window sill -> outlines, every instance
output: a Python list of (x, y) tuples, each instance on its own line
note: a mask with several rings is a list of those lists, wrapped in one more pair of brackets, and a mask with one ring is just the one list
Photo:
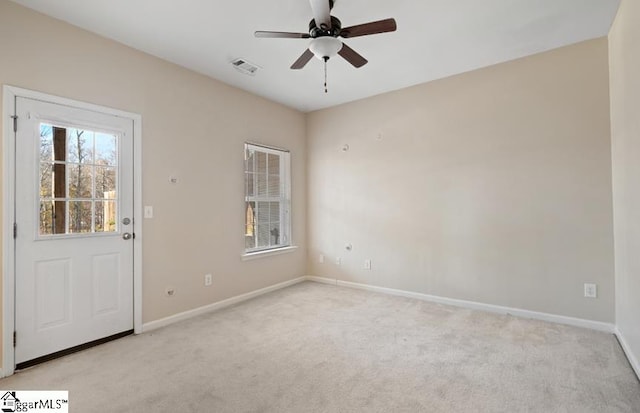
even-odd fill
[(264, 257), (289, 253), (296, 251), (299, 248), (296, 246), (288, 246), (286, 247), (267, 250), (247, 253), (242, 254), (241, 257), (242, 261), (245, 261), (257, 259)]

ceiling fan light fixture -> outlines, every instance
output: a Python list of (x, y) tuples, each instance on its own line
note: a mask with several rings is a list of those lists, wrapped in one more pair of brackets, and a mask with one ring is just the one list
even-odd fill
[(336, 38), (328, 36), (313, 39), (310, 44), (309, 49), (318, 59), (322, 60), (336, 56), (343, 46), (342, 42)]
[(330, 14), (336, 0), (309, 0), (314, 17), (308, 24), (309, 29), (307, 33), (297, 32), (267, 31), (255, 31), (254, 36), (260, 38), (276, 38), (311, 39), (309, 46), (303, 53), (291, 66), (291, 70), (301, 70), (314, 56), (325, 62), (325, 71), (327, 61), (338, 54), (354, 67), (359, 68), (368, 63), (366, 59), (337, 38), (348, 38), (365, 36), (396, 31), (397, 27), (395, 19), (391, 18), (356, 25), (343, 28), (340, 20)]

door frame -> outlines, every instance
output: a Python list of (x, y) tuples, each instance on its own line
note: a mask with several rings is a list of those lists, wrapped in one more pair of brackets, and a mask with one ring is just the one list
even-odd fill
[(13, 334), (15, 330), (15, 241), (13, 237), (13, 225), (15, 221), (15, 184), (16, 180), (15, 143), (16, 135), (14, 131), (12, 118), (15, 112), (15, 101), (17, 96), (101, 113), (130, 119), (133, 123), (133, 160), (134, 164), (133, 201), (133, 217), (135, 236), (133, 240), (133, 283), (133, 308), (134, 334), (142, 334), (142, 244), (143, 240), (142, 227), (143, 220), (142, 207), (142, 141), (142, 116), (138, 114), (21, 88), (4, 84), (3, 90), (2, 185), (2, 323), (2, 367), (0, 371), (0, 378), (12, 375), (15, 369), (15, 353), (13, 343)]

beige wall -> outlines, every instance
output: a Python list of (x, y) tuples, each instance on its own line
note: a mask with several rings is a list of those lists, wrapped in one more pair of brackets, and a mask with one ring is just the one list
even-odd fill
[[(143, 319), (147, 322), (303, 275), (306, 269), (305, 230), (306, 192), (305, 159), (306, 153), (305, 118), (303, 114), (260, 98), (61, 22), (41, 15), (8, 1), (0, 1), (0, 84), (7, 84), (138, 113), (143, 117), (143, 204), (154, 206), (155, 219), (144, 221)], [(245, 139), (288, 148), (292, 151), (294, 240), (301, 248), (293, 253), (244, 262), (239, 258), (244, 247), (243, 226), (243, 144)], [(213, 273), (213, 285), (210, 289), (203, 286), (204, 273)], [(169, 284), (178, 290), (174, 298), (165, 298), (164, 291)], [(171, 185), (168, 180), (172, 173), (179, 177), (178, 185)]]
[(611, 108), (613, 177), (616, 285), (616, 323), (635, 358), (636, 370), (640, 359), (640, 160), (640, 5), (637, 1), (623, 0), (616, 20), (612, 28), (609, 39), (610, 53)]
[[(603, 38), (313, 113), (308, 116), (308, 227), (309, 268), (314, 275), (374, 285), (607, 322), (614, 322), (614, 285), (607, 40)], [(599, 298), (583, 299), (584, 282), (598, 283)], [(373, 270), (364, 270), (364, 259), (373, 259)], [(318, 262), (319, 253), (325, 255), (324, 265)], [(351, 253), (345, 250), (346, 243), (354, 245)], [(341, 256), (342, 265), (334, 263)]]

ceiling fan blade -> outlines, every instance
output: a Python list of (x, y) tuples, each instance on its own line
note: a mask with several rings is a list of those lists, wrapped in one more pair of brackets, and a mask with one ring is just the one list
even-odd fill
[(330, 15), (331, 11), (331, 0), (310, 0), (313, 15), (317, 28), (330, 29), (331, 27), (331, 19)]
[(359, 68), (363, 66), (369, 62), (365, 58), (343, 43), (341, 50), (337, 53), (341, 56), (355, 67)]
[(397, 25), (395, 19), (391, 18), (387, 19), (344, 28), (341, 31), (340, 36), (345, 38), (349, 38), (361, 36), (381, 33), (392, 32), (397, 29)]
[(314, 55), (308, 48), (293, 64), (290, 68), (295, 70), (302, 69), (314, 56)]
[(303, 39), (310, 38), (310, 35), (307, 33), (298, 33), (286, 32), (264, 31), (257, 31), (253, 34), (258, 38), (299, 38)]

